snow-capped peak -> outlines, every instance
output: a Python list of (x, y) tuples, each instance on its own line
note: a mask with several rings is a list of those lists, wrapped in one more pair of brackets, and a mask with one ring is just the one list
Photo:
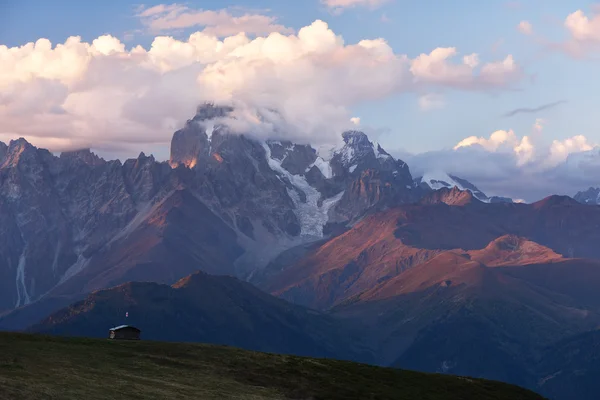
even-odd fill
[(478, 200), (485, 202), (490, 202), (490, 199), (474, 185), (467, 181), (448, 174), (442, 171), (428, 171), (420, 178), (420, 182), (428, 185), (433, 190), (438, 190), (442, 188), (450, 188), (456, 187), (461, 190), (471, 192)]

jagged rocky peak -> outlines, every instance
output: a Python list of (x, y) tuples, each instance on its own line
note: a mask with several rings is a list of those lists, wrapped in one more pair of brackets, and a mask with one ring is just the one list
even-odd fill
[(341, 147), (333, 150), (330, 164), (333, 172), (333, 175), (337, 177), (358, 177), (366, 169), (375, 169), (399, 172), (404, 169), (408, 170), (404, 162), (396, 160), (385, 151), (379, 144), (370, 141), (368, 137), (364, 132), (356, 131), (347, 131), (342, 134), (344, 145)]
[(23, 160), (33, 160), (36, 156), (37, 149), (24, 138), (20, 138), (15, 140), (11, 140), (6, 150), (6, 154), (2, 165), (3, 167), (8, 166), (14, 166), (18, 164)]
[(307, 173), (314, 165), (317, 158), (317, 154), (316, 150), (307, 144), (302, 145), (293, 143), (289, 141), (282, 141), (268, 140), (267, 143), (271, 151), (271, 158), (272, 158), (281, 162), (281, 166), (293, 175), (302, 175)]
[(345, 145), (338, 151), (335, 151), (333, 159), (338, 159), (345, 166), (350, 166), (355, 163), (367, 161), (368, 159), (375, 158), (375, 153), (373, 143), (370, 142), (368, 137), (364, 132), (356, 131), (347, 131), (341, 134)]
[(60, 159), (63, 160), (75, 162), (82, 162), (87, 165), (94, 166), (102, 165), (107, 162), (102, 158), (98, 156), (94, 153), (88, 148), (82, 149), (62, 152), (60, 155)]
[(591, 187), (585, 191), (581, 191), (576, 194), (574, 198), (578, 202), (583, 204), (596, 205), (600, 204), (600, 188)]
[(505, 197), (493, 196), (489, 197), (477, 187), (469, 181), (454, 175), (441, 171), (428, 171), (421, 177), (415, 179), (415, 186), (419, 186), (433, 190), (444, 188), (452, 189), (454, 187), (464, 191), (468, 191), (472, 193), (474, 197), (483, 202), (490, 203), (513, 203), (512, 198)]
[(363, 147), (367, 148), (372, 146), (372, 144), (369, 140), (368, 136), (364, 132), (360, 131), (356, 131), (352, 130), (353, 131), (347, 131), (342, 133), (342, 138), (346, 144), (356, 148)]
[(197, 166), (202, 159), (207, 159), (210, 155), (212, 135), (224, 127), (216, 125), (214, 120), (225, 117), (235, 110), (229, 106), (218, 106), (211, 103), (207, 103), (198, 107), (195, 115), (192, 119), (187, 121), (185, 127), (174, 134), (171, 143), (171, 148), (170, 165), (174, 168), (179, 165), (183, 165), (189, 168), (193, 168)]

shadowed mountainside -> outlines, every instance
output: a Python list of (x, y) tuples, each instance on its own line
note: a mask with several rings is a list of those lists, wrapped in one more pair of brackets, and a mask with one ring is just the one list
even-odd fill
[[(126, 322), (142, 328), (144, 339), (167, 341), (202, 342), (236, 346), (253, 350), (359, 360), (373, 362), (372, 353), (361, 345), (358, 334), (334, 318), (280, 300), (232, 277), (207, 275), (199, 272), (181, 280), (172, 286), (150, 283), (129, 283), (110, 289), (94, 292), (81, 301), (54, 314), (27, 330), (33, 332), (72, 336), (105, 337), (110, 327)], [(125, 320), (126, 311), (130, 316)]]

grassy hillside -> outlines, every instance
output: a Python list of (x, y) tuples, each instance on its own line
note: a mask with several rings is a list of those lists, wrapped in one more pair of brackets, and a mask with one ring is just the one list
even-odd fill
[(151, 342), (119, 342), (97, 339), (75, 339), (8, 333), (0, 333), (0, 399), (197, 399), (421, 399), (425, 400), (480, 399), (506, 399), (517, 400), (542, 399), (538, 395), (517, 387), (495, 382), (382, 368), (347, 362), (258, 353), (216, 346)]

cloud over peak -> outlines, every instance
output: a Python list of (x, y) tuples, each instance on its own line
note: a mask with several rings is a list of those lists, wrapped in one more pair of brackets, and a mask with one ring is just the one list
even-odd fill
[[(520, 69), (510, 55), (502, 61), (483, 63), (473, 54), (457, 62), (452, 59), (459, 53), (453, 48), (439, 48), (413, 59), (395, 51), (383, 38), (365, 39), (349, 45), (323, 21), (318, 20), (292, 34), (272, 33), (252, 38), (243, 32), (224, 37), (202, 31), (193, 33), (184, 41), (168, 36), (156, 36), (149, 48), (138, 46), (129, 49), (114, 36), (104, 35), (88, 43), (75, 36), (54, 47), (46, 38), (14, 48), (0, 46), (0, 141), (23, 135), (34, 144), (56, 150), (85, 146), (100, 149), (114, 149), (116, 144), (126, 152), (152, 151), (152, 146), (167, 146), (173, 131), (193, 115), (197, 105), (206, 101), (236, 103), (238, 108), (250, 110), (239, 115), (256, 115), (256, 110), (277, 109), (278, 117), (266, 125), (258, 126), (255, 118), (248, 117), (239, 127), (262, 138), (271, 135), (300, 142), (327, 143), (336, 142), (342, 130), (352, 126), (350, 107), (361, 103), (415, 90), (439, 91), (448, 88), (471, 90), (503, 89), (521, 80)], [(139, 11), (145, 16), (161, 15), (179, 9), (172, 5)], [(283, 128), (274, 129), (274, 124), (283, 124)]]

